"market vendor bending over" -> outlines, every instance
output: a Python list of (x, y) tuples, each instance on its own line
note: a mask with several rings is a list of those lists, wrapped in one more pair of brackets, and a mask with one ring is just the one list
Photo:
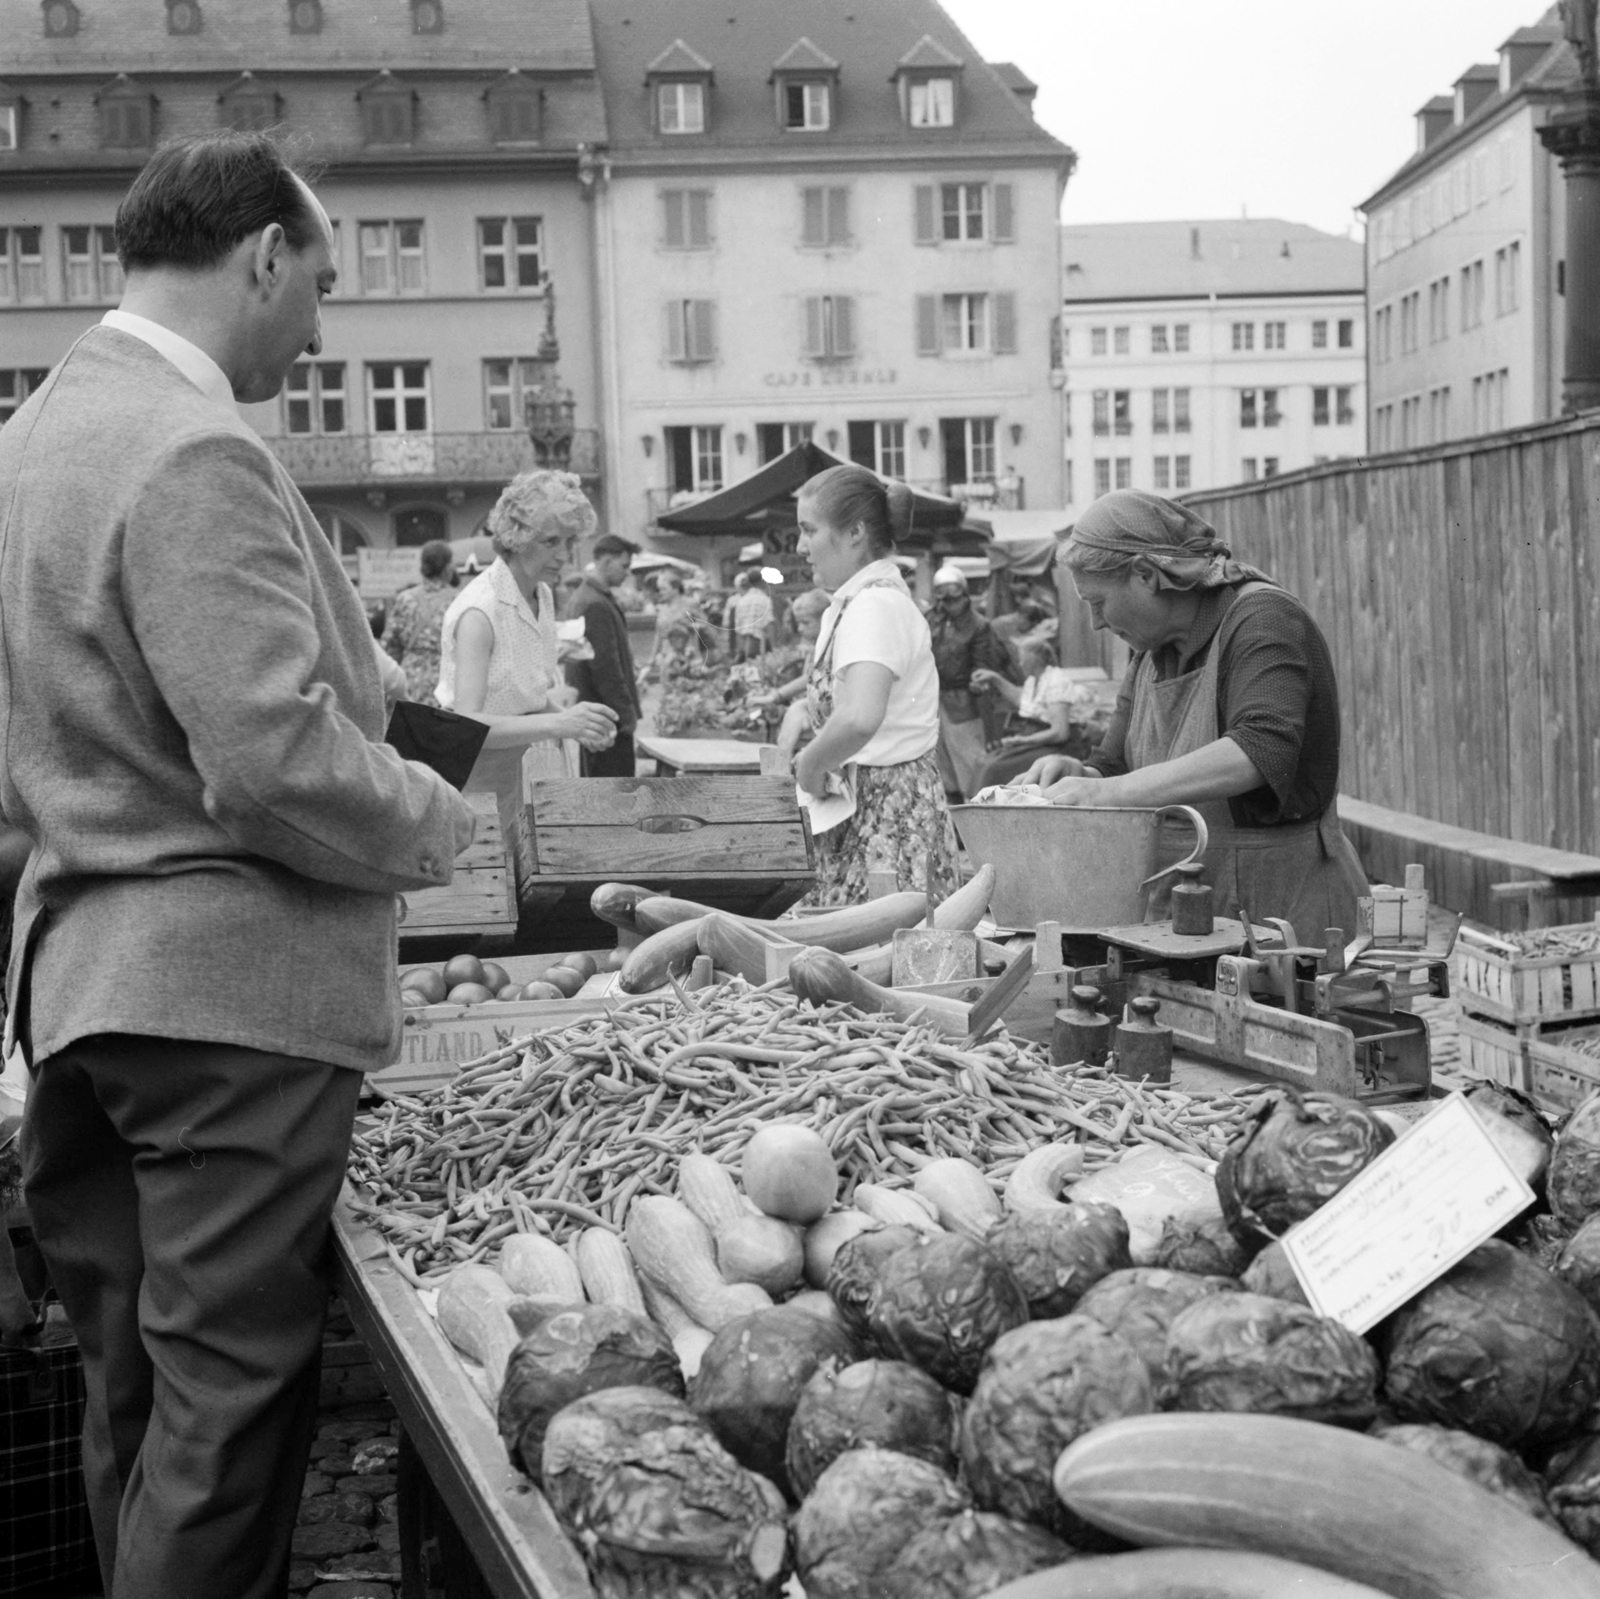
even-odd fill
[[(1086, 764), (1055, 755), (1037, 762), (1018, 782), (1039, 784), (1055, 804), (1135, 808), (1187, 803), (1203, 813), (1211, 833), (1204, 864), (1218, 915), (1287, 918), (1303, 942), (1319, 944), (1327, 927), (1355, 935), (1357, 897), (1367, 892), (1366, 878), (1337, 818), (1340, 723), (1336, 680), (1327, 642), (1305, 607), (1261, 571), (1237, 561), (1206, 521), (1180, 504), (1138, 491), (1116, 491), (1093, 502), (1059, 554), (1098, 629), (1110, 629), (1134, 651), (1107, 734)], [(1190, 830), (1174, 820), (1164, 830), (1162, 864), (1181, 858)]]

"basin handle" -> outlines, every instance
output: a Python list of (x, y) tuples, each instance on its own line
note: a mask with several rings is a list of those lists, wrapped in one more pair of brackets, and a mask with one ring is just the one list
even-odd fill
[(1168, 805), (1158, 808), (1157, 817), (1172, 814), (1179, 815), (1195, 829), (1197, 836), (1196, 844), (1188, 856), (1172, 865), (1153, 874), (1140, 884), (1141, 889), (1146, 888), (1162, 879), (1179, 871), (1186, 866), (1199, 861), (1208, 848), (1209, 836), (1207, 825), (1202, 815), (1192, 807), (1185, 805)]

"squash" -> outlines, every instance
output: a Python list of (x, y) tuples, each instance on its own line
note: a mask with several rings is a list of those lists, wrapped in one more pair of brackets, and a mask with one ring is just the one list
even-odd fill
[(626, 957), (618, 975), (618, 985), (624, 993), (637, 994), (649, 992), (666, 984), (671, 977), (687, 972), (699, 952), (699, 920), (695, 919), (669, 926), (643, 939)]
[(598, 1304), (607, 1304), (634, 1311), (642, 1315), (647, 1313), (632, 1259), (626, 1245), (618, 1235), (603, 1227), (588, 1227), (576, 1236), (572, 1250), (584, 1289), (589, 1300)]
[(1083, 1145), (1052, 1143), (1033, 1149), (1017, 1163), (1005, 1183), (1004, 1206), (1007, 1211), (1017, 1214), (1068, 1208), (1060, 1196), (1065, 1186), (1083, 1173), (1085, 1154)]
[(512, 1233), (502, 1244), (497, 1263), (497, 1271), (516, 1294), (533, 1298), (554, 1297), (571, 1304), (585, 1303), (585, 1292), (579, 1269), (567, 1252), (552, 1240), (533, 1233)]
[(834, 1255), (847, 1239), (880, 1225), (863, 1211), (851, 1209), (831, 1213), (821, 1218), (806, 1229), (803, 1240), (804, 1278), (812, 1290), (825, 1290)]
[(695, 1322), (714, 1332), (728, 1322), (772, 1303), (770, 1296), (753, 1284), (729, 1285), (717, 1268), (711, 1232), (680, 1200), (663, 1195), (641, 1195), (629, 1205), (625, 1230), (627, 1243), (640, 1274), (676, 1301)]
[(858, 1183), (853, 1195), (853, 1203), (858, 1210), (884, 1226), (906, 1226), (924, 1233), (942, 1232), (935, 1207), (910, 1190), (889, 1188), (873, 1183)]
[(935, 1031), (949, 1036), (964, 1037), (969, 1033), (970, 1005), (946, 998), (886, 988), (861, 978), (837, 953), (814, 947), (795, 956), (789, 968), (789, 984), (800, 997), (818, 1005), (839, 1002), (847, 1003), (868, 1014), (883, 1013), (903, 1021), (918, 1018)]
[(760, 1128), (750, 1139), (742, 1154), (741, 1173), (744, 1193), (762, 1213), (780, 1220), (808, 1225), (826, 1215), (837, 1197), (839, 1175), (830, 1149), (817, 1131), (797, 1123), (779, 1122)]
[(598, 919), (628, 932), (640, 932), (635, 920), (635, 909), (640, 900), (651, 896), (652, 890), (635, 885), (608, 881), (599, 885), (591, 894), (590, 906), (593, 913)]
[(987, 913), (997, 878), (996, 868), (985, 862), (968, 882), (948, 896), (931, 910), (923, 926), (949, 930), (970, 930), (976, 927)]
[(1346, 1429), (1265, 1414), (1174, 1414), (1116, 1420), (1082, 1436), (1063, 1452), (1054, 1471), (1055, 1490), (1072, 1512), (1134, 1544), (1194, 1544), (1252, 1551), (1305, 1562), (1403, 1599), (1590, 1599), (1600, 1593), (1600, 1569), (1577, 1546), (1509, 1501), (1421, 1455)]
[(765, 1215), (748, 1214), (714, 1233), (717, 1265), (729, 1284), (754, 1283), (776, 1299), (794, 1289), (803, 1279), (805, 1257), (800, 1228)]
[(1206, 1599), (1386, 1599), (1379, 1590), (1300, 1563), (1252, 1553), (1183, 1547), (1080, 1558), (1018, 1579), (990, 1591), (989, 1599), (1193, 1599), (1202, 1593)]
[(690, 1210), (713, 1234), (753, 1213), (737, 1186), (730, 1170), (714, 1158), (698, 1151), (680, 1158), (677, 1179), (678, 1196)]
[(503, 1277), (489, 1267), (470, 1263), (453, 1269), (439, 1290), (436, 1315), (439, 1327), (454, 1348), (476, 1361), (486, 1372), (493, 1393), (497, 1396), (504, 1382), (505, 1367), (521, 1336), (506, 1307), (516, 1296)]
[(701, 1326), (669, 1295), (641, 1275), (639, 1282), (648, 1315), (667, 1335), (672, 1343), (686, 1381), (691, 1381), (697, 1375), (701, 1358), (714, 1337), (710, 1330)]
[(915, 1173), (912, 1182), (914, 1192), (934, 1205), (941, 1225), (948, 1230), (961, 1233), (980, 1242), (1001, 1215), (1000, 1202), (979, 1167), (958, 1158), (950, 1157), (932, 1160)]
[(699, 921), (699, 951), (712, 959), (715, 967), (737, 974), (753, 984), (769, 982), (768, 960), (771, 951), (782, 948), (797, 950), (802, 946), (772, 936), (733, 916), (720, 912), (712, 912)]
[[(921, 923), (927, 912), (926, 896), (914, 891), (904, 891), (855, 905), (801, 917), (786, 917), (771, 922), (753, 918), (736, 918), (759, 932), (795, 943), (831, 949), (841, 953), (891, 942), (895, 930)], [(641, 901), (635, 911), (639, 930), (646, 933), (712, 913), (712, 908), (689, 901), (662, 896)]]

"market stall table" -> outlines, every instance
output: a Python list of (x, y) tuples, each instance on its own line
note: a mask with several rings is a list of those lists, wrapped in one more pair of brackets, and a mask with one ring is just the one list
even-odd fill
[(659, 775), (668, 776), (734, 773), (752, 775), (760, 772), (760, 745), (734, 739), (639, 736), (635, 741), (637, 752), (656, 761)]

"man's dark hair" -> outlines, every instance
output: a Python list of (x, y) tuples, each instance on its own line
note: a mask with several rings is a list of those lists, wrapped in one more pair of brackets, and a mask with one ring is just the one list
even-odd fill
[(592, 557), (619, 556), (626, 555), (631, 557), (640, 553), (642, 547), (615, 534), (605, 534), (598, 538), (592, 546)]
[(240, 242), (275, 222), (282, 226), (291, 249), (301, 252), (318, 237), (321, 222), (279, 143), (264, 133), (224, 131), (177, 139), (158, 149), (140, 172), (116, 212), (115, 231), (119, 257), (126, 270), (165, 267), (202, 270), (218, 266)]

